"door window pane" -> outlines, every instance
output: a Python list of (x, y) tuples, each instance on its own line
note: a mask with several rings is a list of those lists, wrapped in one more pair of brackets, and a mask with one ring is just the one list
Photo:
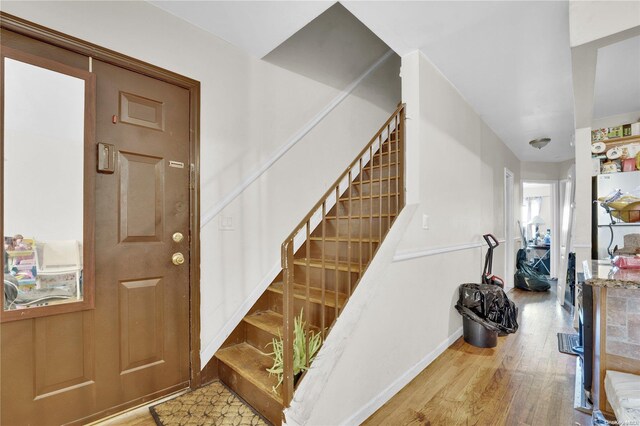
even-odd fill
[(83, 193), (85, 125), (85, 80), (14, 59), (5, 57), (3, 61), (4, 69), (4, 145), (3, 158), (4, 208), (3, 212), (4, 256), (4, 311), (42, 306), (81, 301), (83, 297), (83, 264), (82, 260), (84, 204)]

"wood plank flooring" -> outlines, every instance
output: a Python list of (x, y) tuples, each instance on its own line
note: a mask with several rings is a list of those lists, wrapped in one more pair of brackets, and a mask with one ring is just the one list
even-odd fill
[[(516, 334), (500, 338), (497, 348), (483, 349), (474, 347), (459, 339), (410, 383), (368, 419), (364, 425), (590, 425), (590, 417), (573, 409), (573, 395), (575, 371), (575, 357), (558, 352), (556, 332), (573, 332), (569, 313), (557, 305), (555, 292), (535, 293), (514, 290), (508, 295), (518, 304), (520, 328)], [(109, 425), (154, 426), (154, 421), (146, 409), (125, 418), (113, 418)]]
[(587, 425), (591, 424), (590, 417), (573, 409), (573, 398), (575, 374), (575, 356), (559, 353), (557, 347), (556, 332), (575, 332), (571, 326), (571, 315), (557, 304), (554, 285), (551, 292), (537, 293), (514, 290), (508, 294), (519, 307), (519, 322), (520, 328), (516, 334), (500, 338), (497, 348), (483, 349), (472, 346), (459, 339), (411, 382), (368, 419), (364, 425)]

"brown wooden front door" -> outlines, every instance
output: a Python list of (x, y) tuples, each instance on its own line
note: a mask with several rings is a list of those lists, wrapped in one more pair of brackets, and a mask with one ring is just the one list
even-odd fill
[[(97, 142), (114, 145), (116, 171), (112, 174), (99, 173), (96, 179), (96, 349), (100, 367), (96, 372), (96, 379), (101, 385), (100, 399), (112, 401), (107, 406), (114, 406), (134, 399), (188, 386), (189, 370), (189, 91), (100, 61), (93, 61), (93, 70), (97, 77), (96, 134)], [(179, 252), (183, 257), (183, 264), (175, 265), (171, 258)]]
[[(0, 425), (53, 425), (69, 423), (81, 423), (111, 414), (189, 386), (189, 294), (190, 184), (189, 139), (190, 95), (188, 90), (93, 59), (92, 71), (96, 76), (96, 142), (113, 145), (114, 173), (95, 172), (95, 309), (8, 322), (0, 325), (1, 350), (0, 379), (1, 400)], [(43, 52), (54, 60), (65, 56), (64, 62), (77, 66), (89, 63), (88, 58), (48, 46)], [(177, 265), (172, 262), (176, 253), (182, 254), (183, 263)], [(27, 49), (31, 43), (17, 36), (21, 48)]]

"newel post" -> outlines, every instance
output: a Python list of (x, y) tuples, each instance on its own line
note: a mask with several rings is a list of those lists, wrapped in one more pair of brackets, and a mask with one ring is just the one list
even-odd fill
[(294, 388), (293, 355), (294, 325), (294, 294), (293, 290), (294, 278), (293, 238), (282, 244), (283, 291), (283, 373), (282, 394), (284, 407), (288, 407), (292, 399)]

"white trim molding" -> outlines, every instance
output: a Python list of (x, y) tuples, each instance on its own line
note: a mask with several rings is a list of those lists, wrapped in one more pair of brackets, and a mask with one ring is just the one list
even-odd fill
[[(393, 258), (393, 262), (397, 262), (441, 254), (482, 247), (487, 244), (484, 242), (471, 242), (469, 243), (439, 247), (432, 247), (408, 250), (397, 251)], [(503, 238), (498, 240), (499, 243), (504, 243), (507, 241)]]
[(576, 249), (589, 249), (593, 246), (590, 244), (573, 244), (573, 248)]
[(374, 413), (403, 388), (448, 348), (459, 338), (463, 335), (463, 329), (460, 327), (432, 351), (401, 375), (379, 394), (347, 419), (340, 425), (357, 425), (362, 423), (370, 416)]
[(201, 228), (203, 228), (219, 214), (234, 200), (241, 194), (256, 180), (269, 169), (294, 146), (300, 141), (330, 113), (334, 109), (354, 91), (362, 82), (388, 59), (395, 53), (390, 49), (374, 63), (362, 74), (351, 83), (343, 90), (328, 104), (300, 129), (264, 163), (256, 170), (244, 178), (242, 182), (234, 189), (225, 196), (210, 210), (202, 215), (201, 222)]

